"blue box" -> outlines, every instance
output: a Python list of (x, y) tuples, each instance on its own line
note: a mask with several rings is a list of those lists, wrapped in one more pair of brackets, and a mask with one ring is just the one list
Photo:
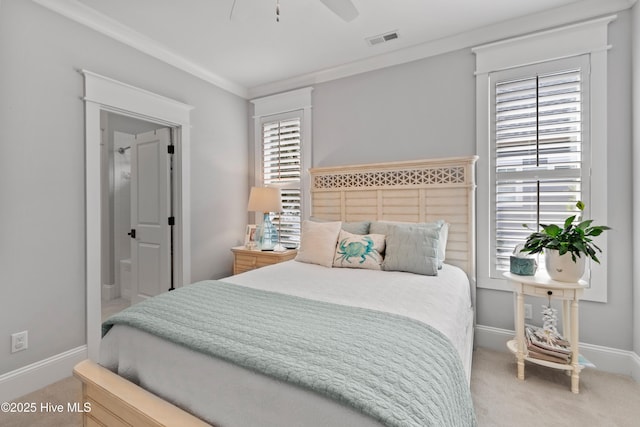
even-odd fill
[(531, 276), (535, 275), (537, 268), (537, 262), (535, 258), (520, 258), (512, 255), (510, 258), (510, 272), (514, 274), (526, 276)]

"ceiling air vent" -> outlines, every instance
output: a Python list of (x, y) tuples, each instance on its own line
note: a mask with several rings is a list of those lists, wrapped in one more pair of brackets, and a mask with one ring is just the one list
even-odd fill
[(399, 36), (397, 31), (393, 31), (387, 33), (370, 37), (365, 39), (370, 46), (372, 46), (387, 42), (398, 38)]

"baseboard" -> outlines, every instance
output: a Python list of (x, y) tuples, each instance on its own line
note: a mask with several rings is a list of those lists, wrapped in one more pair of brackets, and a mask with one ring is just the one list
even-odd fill
[[(630, 376), (640, 383), (640, 357), (634, 352), (585, 343), (580, 342), (580, 353), (596, 365), (597, 369), (607, 372)], [(476, 325), (475, 336), (475, 345), (497, 351), (507, 352), (506, 342), (514, 338), (515, 333), (513, 330), (509, 330), (480, 325)]]
[(640, 382), (640, 356), (636, 353), (634, 352), (631, 357), (632, 359), (631, 367), (632, 371), (631, 373), (632, 379), (633, 377), (635, 381)]
[(102, 284), (101, 292), (101, 296), (102, 300), (109, 301), (116, 299), (120, 297), (120, 289), (119, 285), (115, 284)]
[(75, 365), (81, 361), (87, 358), (87, 346), (83, 345), (40, 361), (7, 373), (0, 376), (0, 402), (7, 402), (29, 393), (57, 381), (72, 375), (72, 370)]
[(497, 351), (504, 352), (508, 352), (506, 345), (507, 341), (513, 339), (515, 332), (513, 331), (476, 324), (475, 331), (475, 347), (482, 347)]

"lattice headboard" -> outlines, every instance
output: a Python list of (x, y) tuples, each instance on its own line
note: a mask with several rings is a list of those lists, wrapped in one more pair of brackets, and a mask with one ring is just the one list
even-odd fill
[(324, 219), (341, 221), (383, 220), (413, 222), (429, 222), (444, 218), (450, 225), (446, 254), (446, 262), (460, 267), (467, 273), (475, 289), (475, 164), (477, 156), (414, 161), (313, 168), (310, 170), (311, 180), (312, 216)]

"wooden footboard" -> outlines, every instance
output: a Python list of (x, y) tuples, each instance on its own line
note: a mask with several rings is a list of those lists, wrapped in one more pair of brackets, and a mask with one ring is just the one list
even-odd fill
[(74, 376), (82, 382), (83, 402), (90, 404), (90, 408), (85, 408), (83, 424), (85, 427), (94, 426), (124, 426), (147, 427), (173, 426), (202, 427), (210, 425), (108, 370), (89, 360), (85, 360), (74, 367)]

